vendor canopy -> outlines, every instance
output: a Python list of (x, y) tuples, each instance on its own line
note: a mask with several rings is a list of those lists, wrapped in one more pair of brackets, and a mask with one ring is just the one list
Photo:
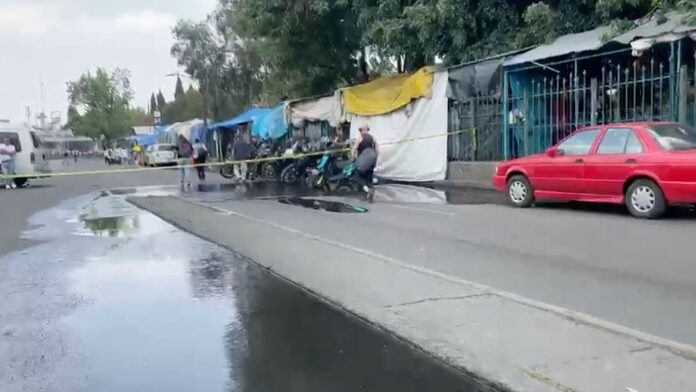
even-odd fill
[(228, 120), (223, 121), (215, 123), (210, 125), (209, 128), (224, 128), (233, 129), (237, 127), (238, 125), (246, 123), (252, 123), (256, 120), (264, 116), (274, 109), (268, 108), (252, 108)]
[(388, 113), (407, 105), (414, 99), (431, 96), (434, 67), (425, 67), (413, 73), (397, 75), (383, 78), (364, 84), (341, 90), (345, 112), (363, 116), (370, 116)]
[(194, 119), (188, 121), (175, 124), (170, 127), (168, 131), (170, 133), (177, 136), (180, 135), (182, 136), (191, 143), (193, 143), (197, 137), (200, 139), (201, 132), (201, 128), (204, 128), (203, 121), (199, 119)]
[(300, 99), (288, 102), (285, 109), (285, 119), (287, 124), (291, 124), (297, 127), (301, 127), (305, 121), (312, 122), (327, 121), (332, 127), (336, 127), (341, 124), (342, 110), (339, 90), (333, 94), (324, 96), (307, 98)]
[(284, 115), (286, 105), (282, 103), (255, 119), (252, 124), (251, 134), (264, 139), (277, 139), (283, 136), (287, 133), (287, 124)]
[(431, 98), (420, 98), (405, 106), (389, 113), (371, 116), (350, 115), (350, 138), (357, 138), (361, 126), (368, 125), (372, 134), (379, 146), (379, 156), (375, 173), (381, 177), (392, 180), (415, 182), (445, 180), (447, 165), (447, 153), (448, 103), (446, 94), (448, 79), (447, 71), (434, 73)]

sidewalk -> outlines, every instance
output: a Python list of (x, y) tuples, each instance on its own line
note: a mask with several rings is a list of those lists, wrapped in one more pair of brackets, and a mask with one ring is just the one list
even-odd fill
[[(481, 380), (492, 380), (519, 391), (689, 391), (696, 390), (696, 363), (692, 346), (680, 346), (628, 329), (623, 333), (610, 323), (579, 317), (573, 312), (404, 262), (369, 249), (357, 247), (323, 235), (309, 234), (290, 225), (269, 220), (261, 212), (276, 204), (246, 204), (242, 214), (233, 208), (223, 209), (199, 204), (174, 197), (132, 198), (133, 203), (194, 234), (232, 249), (277, 274), (374, 325), (407, 341)], [(298, 219), (306, 218), (302, 209), (297, 209)]]

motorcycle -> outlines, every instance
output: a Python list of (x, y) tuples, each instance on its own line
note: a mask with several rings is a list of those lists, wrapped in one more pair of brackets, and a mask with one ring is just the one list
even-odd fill
[(342, 168), (338, 165), (337, 158), (338, 153), (327, 151), (319, 160), (316, 168), (311, 170), (310, 174), (307, 179), (307, 183), (309, 187), (317, 189), (322, 189), (326, 191), (346, 190), (354, 192), (360, 190), (360, 183), (355, 162), (351, 162)]
[[(317, 161), (316, 156), (308, 156), (304, 155), (302, 156), (293, 158), (289, 164), (281, 171), (280, 180), (286, 184), (295, 184), (299, 182), (303, 182), (310, 174), (311, 168), (316, 167)], [(293, 148), (293, 154), (306, 154), (310, 152), (310, 150), (304, 146), (298, 143)]]

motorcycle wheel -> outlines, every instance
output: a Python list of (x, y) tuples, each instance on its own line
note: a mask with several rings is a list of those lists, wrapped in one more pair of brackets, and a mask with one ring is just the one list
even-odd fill
[(225, 178), (228, 179), (232, 179), (235, 177), (234, 173), (234, 169), (233, 165), (229, 164), (231, 165), (225, 165), (221, 166), (220, 171), (220, 175)]
[(271, 179), (276, 178), (277, 174), (277, 171), (275, 167), (272, 163), (264, 163), (262, 166), (262, 176), (267, 179)]
[(299, 177), (298, 168), (297, 166), (293, 164), (287, 167), (282, 171), (281, 176), (281, 181), (286, 184), (293, 184), (297, 182)]

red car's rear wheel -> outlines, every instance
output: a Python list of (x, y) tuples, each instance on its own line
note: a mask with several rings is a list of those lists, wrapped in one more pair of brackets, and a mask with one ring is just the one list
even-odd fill
[(666, 212), (667, 204), (662, 191), (656, 183), (650, 180), (644, 179), (638, 179), (632, 183), (628, 188), (625, 195), (625, 203), (629, 211), (634, 217), (648, 219), (655, 219), (661, 217)]

